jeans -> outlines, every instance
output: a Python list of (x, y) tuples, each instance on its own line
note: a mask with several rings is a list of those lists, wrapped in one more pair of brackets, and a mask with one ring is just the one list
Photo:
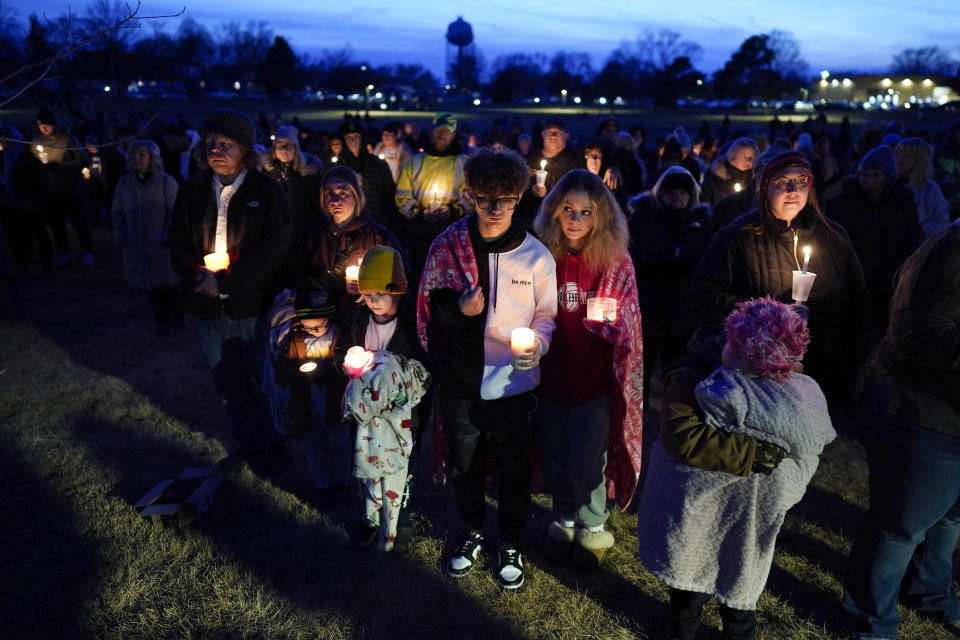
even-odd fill
[(485, 474), (488, 438), (494, 444), (499, 487), (498, 496), (499, 518), (502, 540), (516, 542), (529, 513), (531, 473), (529, 455), (532, 437), (532, 414), (537, 404), (532, 393), (525, 393), (496, 400), (472, 400), (445, 396), (442, 401), (443, 420), (449, 443), (451, 476), (457, 508), (467, 527), (473, 530), (483, 530), (485, 501)]
[(262, 402), (257, 382), (260, 378), (260, 353), (263, 342), (256, 317), (235, 320), (222, 311), (212, 320), (199, 320), (197, 332), (200, 348), (211, 370), (216, 390), (227, 411), (234, 429), (234, 435), (243, 448), (261, 449), (276, 443), (276, 436), (265, 417), (266, 412)]
[(907, 603), (944, 622), (960, 621), (960, 603), (953, 587), (952, 555), (960, 532), (960, 439), (925, 429), (885, 411), (884, 394), (871, 398), (873, 430), (868, 435), (867, 449), (870, 474), (870, 508), (851, 550), (844, 587), (844, 617), (848, 629), (855, 638), (862, 640), (895, 639), (898, 621), (897, 597), (900, 593)]

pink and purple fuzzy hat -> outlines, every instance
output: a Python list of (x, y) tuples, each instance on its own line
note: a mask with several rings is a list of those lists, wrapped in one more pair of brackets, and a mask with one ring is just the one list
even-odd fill
[(739, 303), (725, 320), (726, 337), (732, 348), (746, 363), (762, 377), (781, 382), (786, 379), (802, 360), (810, 339), (806, 321), (788, 305), (775, 300), (768, 296)]

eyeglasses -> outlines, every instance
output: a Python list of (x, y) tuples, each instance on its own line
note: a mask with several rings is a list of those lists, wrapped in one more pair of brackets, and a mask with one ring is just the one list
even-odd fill
[(795, 178), (780, 178), (773, 180), (772, 184), (780, 191), (784, 191), (788, 190), (791, 184), (797, 190), (804, 190), (810, 187), (812, 180), (808, 175)]
[(500, 205), (497, 207), (501, 210), (513, 210), (517, 205), (520, 199), (519, 197), (514, 197), (492, 198), (480, 196), (474, 196), (474, 201), (478, 209), (485, 211), (487, 211), (495, 208), (495, 204)]

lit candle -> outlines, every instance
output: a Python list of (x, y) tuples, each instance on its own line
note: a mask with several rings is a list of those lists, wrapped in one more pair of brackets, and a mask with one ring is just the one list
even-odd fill
[(37, 148), (39, 158), (44, 165), (48, 163), (49, 158), (48, 154), (44, 149), (43, 145), (38, 145)]
[(441, 205), (439, 199), (439, 184), (434, 182), (432, 194), (432, 198), (429, 204), (429, 210), (433, 211), (440, 208)]
[(740, 192), (742, 188), (740, 184), (741, 183), (736, 183), (735, 182), (734, 187), (735, 192)]
[(211, 271), (219, 271), (226, 270), (229, 266), (230, 262), (228, 253), (219, 253), (215, 252), (204, 256), (204, 261), (205, 267)]
[(532, 329), (524, 327), (512, 329), (511, 338), (511, 351), (514, 356), (518, 356), (523, 355), (526, 351), (534, 346), (535, 342), (535, 334)]
[(546, 160), (541, 160), (540, 165), (541, 168), (536, 172), (536, 183), (538, 187), (544, 187), (547, 174), (545, 170)]
[(803, 248), (804, 259), (801, 271), (806, 276), (809, 264), (811, 249), (808, 245)]
[(363, 347), (357, 346), (352, 346), (347, 352), (344, 361), (344, 368), (346, 372), (355, 377), (363, 373), (364, 369), (369, 365), (372, 360), (372, 353), (367, 351)]
[(83, 167), (82, 170), (83, 177), (88, 180), (91, 178), (91, 172), (89, 168), (87, 167)]
[(338, 158), (337, 156), (333, 156), (331, 159), (332, 164), (333, 163), (337, 163), (338, 162)]
[(587, 318), (590, 320), (608, 323), (616, 323), (616, 316), (617, 302), (615, 298), (596, 297), (587, 299)]
[(299, 366), (299, 371), (303, 373), (308, 373), (312, 372), (317, 369), (318, 366), (316, 362), (305, 362)]
[(385, 155), (382, 153), (380, 154), (378, 154), (379, 159), (383, 160), (385, 159)]
[(346, 266), (345, 274), (346, 282), (349, 288), (356, 288), (358, 280), (359, 274), (359, 265), (352, 265), (347, 267)]

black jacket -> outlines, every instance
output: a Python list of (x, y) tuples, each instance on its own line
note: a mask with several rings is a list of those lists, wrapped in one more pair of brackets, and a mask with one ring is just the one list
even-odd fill
[[(855, 368), (864, 354), (863, 318), (866, 298), (863, 272), (850, 240), (841, 226), (818, 215), (809, 205), (794, 220), (790, 229), (782, 221), (763, 225), (758, 209), (747, 213), (716, 233), (692, 275), (689, 297), (690, 306), (703, 324), (721, 322), (738, 302), (767, 295), (787, 303), (792, 302), (792, 271), (798, 269), (802, 247), (809, 245), (812, 249), (809, 270), (817, 274), (807, 305), (809, 309), (809, 325), (812, 339), (804, 363), (806, 371), (820, 383), (829, 399), (836, 400), (852, 386)], [(794, 235), (797, 239), (797, 257), (794, 253)]]
[(893, 292), (893, 276), (905, 259), (920, 245), (923, 235), (912, 193), (899, 182), (895, 183), (878, 203), (872, 202), (855, 176), (849, 176), (842, 181), (843, 192), (828, 201), (824, 212), (827, 217), (839, 223), (846, 229), (863, 269), (870, 294), (869, 320), (881, 330), (886, 327), (887, 308)]
[(730, 165), (725, 158), (714, 162), (704, 181), (701, 193), (701, 201), (712, 205), (724, 197), (736, 192), (735, 185), (739, 184), (742, 190), (747, 188), (753, 178), (753, 170), (742, 171)]
[(291, 242), (291, 229), (285, 193), (277, 183), (255, 169), (249, 169), (242, 184), (228, 205), (228, 250), (231, 265), (228, 270), (215, 273), (220, 293), (228, 298), (216, 298), (195, 293), (193, 289), (203, 265), (203, 257), (214, 250), (217, 221), (217, 212), (212, 171), (205, 171), (183, 185), (177, 195), (168, 239), (174, 268), (180, 276), (186, 295), (187, 309), (202, 319), (212, 319), (223, 309), (231, 318), (240, 319), (258, 316), (266, 303), (266, 288), (286, 256)]
[[(530, 153), (526, 159), (530, 170), (530, 185), (536, 185), (535, 172), (540, 169), (540, 161), (547, 160), (546, 169), (547, 173), (545, 185), (547, 193), (556, 185), (558, 181), (570, 171), (584, 168), (584, 161), (581, 154), (567, 146), (558, 154), (552, 158), (543, 158), (542, 149), (538, 149)], [(542, 199), (535, 196), (528, 187), (523, 194), (521, 200), (516, 209), (513, 217), (531, 225), (538, 212)]]
[(396, 186), (388, 164), (378, 157), (372, 155), (362, 148), (359, 157), (354, 155), (345, 145), (340, 157), (340, 163), (349, 167), (362, 178), (361, 184), (366, 201), (366, 206), (375, 221), (384, 226), (391, 229), (394, 225), (397, 214), (395, 199)]
[[(484, 344), (488, 305), (492, 303), (488, 295), (483, 312), (475, 316), (466, 316), (460, 311), (459, 304), (460, 291), (449, 289), (439, 289), (430, 294), (431, 327), (440, 326), (445, 331), (435, 369), (443, 372), (442, 385), (445, 394), (460, 398), (479, 400), (485, 359)], [(509, 252), (522, 244), (526, 236), (526, 224), (514, 219), (509, 229), (493, 242), (486, 242), (479, 234), (476, 217), (472, 216), (468, 222), (471, 243), (477, 263), (479, 285), (487, 296), (490, 290), (489, 254)]]

